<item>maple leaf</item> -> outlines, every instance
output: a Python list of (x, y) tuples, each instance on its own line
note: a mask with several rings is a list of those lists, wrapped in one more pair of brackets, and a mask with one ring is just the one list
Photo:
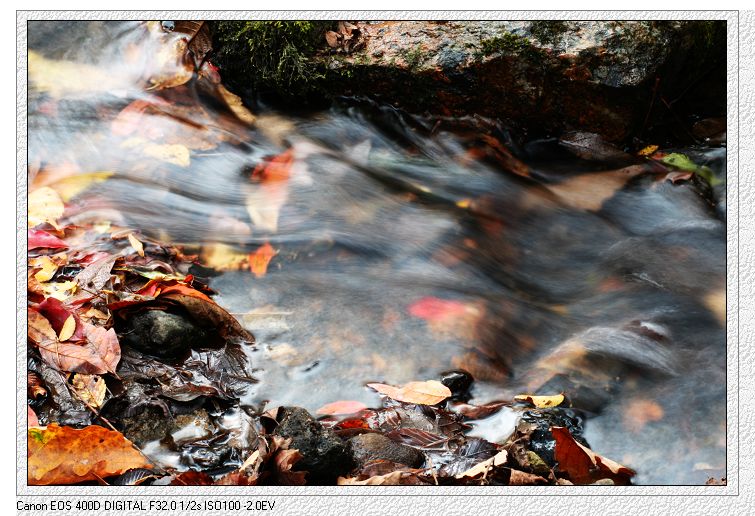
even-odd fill
[(28, 428), (28, 482), (32, 485), (44, 485), (75, 484), (121, 474), (130, 469), (137, 468), (152, 468), (151, 464), (121, 433), (95, 425), (79, 429), (51, 424), (46, 427)]

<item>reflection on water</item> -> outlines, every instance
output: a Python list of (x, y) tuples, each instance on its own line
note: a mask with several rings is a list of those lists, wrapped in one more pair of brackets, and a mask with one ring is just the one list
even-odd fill
[[(667, 181), (658, 166), (628, 157), (625, 163), (597, 163), (577, 158), (553, 141), (521, 142), (498, 123), (477, 118), (432, 120), (406, 116), (381, 105), (351, 100), (327, 110), (298, 117), (263, 109), (252, 127), (234, 117), (209, 77), (169, 89), (154, 88), (154, 77), (173, 74), (181, 62), (153, 58), (168, 38), (137, 23), (30, 23), (29, 44), (34, 51), (29, 99), (29, 177), (34, 187), (105, 170), (113, 174), (70, 195), (66, 213), (68, 223), (106, 222), (139, 229), (143, 234), (182, 245), (201, 254), (196, 276), (208, 278), (221, 303), (256, 334), (258, 345), (250, 355), (260, 380), (244, 404), (296, 404), (312, 411), (328, 402), (348, 398), (376, 406), (378, 396), (362, 387), (368, 380), (392, 383), (434, 378), (442, 371), (462, 367), (475, 375), (475, 402), (505, 399), (522, 392), (567, 392), (590, 415), (585, 436), (596, 450), (637, 469), (639, 483), (700, 483), (725, 466), (725, 205), (712, 200), (726, 196), (721, 185), (712, 193), (697, 181)], [(725, 150), (721, 149), (683, 149), (724, 177)], [(268, 242), (276, 252), (265, 274), (251, 274), (248, 257)], [(65, 63), (88, 64), (72, 79)]]

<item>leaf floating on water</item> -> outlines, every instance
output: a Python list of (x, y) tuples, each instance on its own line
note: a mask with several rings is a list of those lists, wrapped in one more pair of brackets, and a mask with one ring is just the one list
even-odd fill
[(253, 253), (249, 257), (250, 269), (256, 278), (259, 278), (265, 275), (267, 271), (268, 265), (271, 260), (277, 253), (270, 244), (267, 242), (261, 246)]
[(565, 399), (563, 393), (549, 396), (533, 395), (524, 394), (515, 396), (514, 400), (522, 402), (529, 403), (537, 408), (547, 408), (559, 406)]
[(357, 401), (345, 400), (343, 401), (338, 401), (327, 404), (317, 409), (316, 414), (325, 415), (341, 415), (357, 413), (367, 408), (365, 404)]
[(136, 136), (126, 140), (121, 143), (121, 147), (126, 148), (136, 148), (141, 149), (144, 154), (150, 157), (185, 168), (189, 166), (191, 162), (190, 156), (191, 156), (190, 150), (185, 146), (181, 144), (154, 144), (141, 137)]
[(401, 387), (397, 387), (380, 383), (373, 383), (367, 384), (367, 386), (397, 401), (416, 404), (427, 405), (433, 405), (438, 404), (452, 395), (450, 389), (438, 381), (433, 380), (422, 382), (410, 382)]
[(561, 427), (551, 427), (551, 432), (556, 442), (554, 454), (559, 470), (568, 475), (569, 480), (575, 484), (591, 484), (602, 479), (611, 479), (617, 484), (628, 484), (631, 478), (636, 474), (633, 470), (606, 458), (602, 457), (579, 443), (574, 439), (568, 429)]
[(30, 193), (28, 199), (28, 223), (30, 227), (37, 226), (44, 223), (48, 223), (57, 229), (61, 229), (57, 220), (63, 215), (64, 209), (63, 202), (57, 192), (49, 187), (42, 187)]
[(120, 433), (95, 425), (86, 427), (81, 430), (50, 423), (46, 428), (28, 428), (28, 481), (30, 485), (74, 484), (90, 481), (94, 481), (123, 473), (132, 468), (153, 468), (146, 458)]

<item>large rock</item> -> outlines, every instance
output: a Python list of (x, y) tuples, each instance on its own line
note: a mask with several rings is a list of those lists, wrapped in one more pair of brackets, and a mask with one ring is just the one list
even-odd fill
[[(530, 131), (551, 133), (569, 129), (592, 131), (611, 141), (621, 141), (634, 134), (658, 117), (685, 119), (684, 103), (694, 105), (695, 116), (715, 116), (725, 112), (725, 22), (693, 21), (458, 21), (454, 22), (394, 21), (390, 22), (359, 22), (322, 34), (317, 50), (307, 47), (302, 54), (313, 67), (305, 79), (311, 87), (332, 96), (341, 95), (368, 96), (410, 111), (455, 116), (475, 114), (512, 121)], [(220, 47), (219, 62), (230, 72), (223, 77), (238, 85), (256, 81), (251, 77), (240, 77), (232, 63), (249, 61), (241, 46), (242, 50), (230, 52)], [(258, 90), (265, 86), (257, 82)]]

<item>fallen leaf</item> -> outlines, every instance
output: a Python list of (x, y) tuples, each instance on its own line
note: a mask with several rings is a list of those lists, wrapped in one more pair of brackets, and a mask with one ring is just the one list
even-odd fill
[(262, 277), (266, 274), (268, 265), (271, 260), (276, 254), (276, 252), (270, 244), (267, 242), (261, 246), (253, 253), (249, 257), (250, 269), (256, 278)]
[(174, 486), (206, 486), (214, 484), (212, 477), (202, 471), (189, 470), (176, 475), (171, 481), (169, 485)]
[(466, 478), (480, 478), (485, 479), (487, 476), (495, 467), (500, 466), (506, 463), (508, 454), (504, 449), (494, 456), (486, 460), (479, 463), (466, 471), (456, 475), (455, 478), (459, 479)]
[(249, 255), (237, 251), (231, 246), (224, 244), (215, 243), (202, 246), (201, 259), (201, 263), (205, 266), (220, 271), (242, 270), (249, 266)]
[(93, 93), (115, 91), (123, 88), (125, 84), (122, 77), (112, 74), (109, 70), (92, 65), (69, 61), (48, 59), (33, 50), (29, 50), (27, 55), (28, 75), (31, 90), (50, 94), (53, 97), (59, 98), (64, 96), (89, 94)]
[(119, 145), (123, 148), (139, 149), (146, 155), (153, 158), (185, 168), (189, 166), (191, 162), (190, 155), (190, 150), (185, 146), (181, 144), (158, 144), (152, 143), (141, 137), (135, 136), (124, 141)]
[(638, 157), (639, 156), (649, 156), (653, 154), (660, 147), (657, 145), (649, 145), (637, 152)]
[(276, 469), (276, 475), (278, 482), (282, 485), (304, 485), (306, 482), (306, 472), (302, 471), (293, 471), (292, 469), (296, 462), (304, 458), (299, 451), (295, 449), (282, 449), (277, 451), (273, 459)]
[(63, 282), (47, 282), (42, 285), (42, 289), (45, 295), (59, 300), (64, 301), (70, 297), (77, 289), (77, 283), (74, 281), (65, 281)]
[[(82, 327), (77, 324), (77, 316), (60, 300), (53, 298), (47, 298), (35, 307), (50, 323), (55, 332), (59, 335), (64, 333), (64, 328), (66, 324), (70, 325), (67, 331), (74, 330), (67, 338), (75, 337), (75, 341), (85, 338)], [(69, 322), (73, 318), (73, 323)]]
[(255, 117), (252, 113), (243, 103), (240, 97), (227, 90), (222, 84), (218, 84), (216, 89), (221, 98), (233, 114), (240, 120), (246, 124), (251, 125), (255, 122)]
[(645, 427), (648, 422), (658, 421), (662, 419), (664, 415), (664, 410), (658, 403), (652, 400), (637, 399), (630, 402), (624, 411), (622, 416), (624, 427), (633, 432), (638, 433)]
[(611, 479), (618, 485), (628, 484), (631, 478), (635, 475), (634, 471), (609, 459), (602, 457), (574, 440), (569, 430), (563, 427), (551, 427), (551, 432), (555, 440), (554, 456), (560, 471), (568, 475), (569, 480), (575, 484), (591, 484), (602, 479)]
[(338, 401), (327, 404), (317, 409), (316, 414), (325, 415), (335, 415), (352, 414), (368, 408), (365, 404), (357, 401), (345, 400), (347, 401)]
[(452, 395), (450, 389), (438, 381), (433, 380), (422, 382), (410, 382), (399, 388), (394, 386), (380, 383), (373, 383), (367, 384), (367, 386), (395, 400), (410, 403), (425, 405), (434, 405), (439, 403)]
[(144, 247), (141, 241), (136, 238), (133, 233), (128, 233), (128, 239), (131, 246), (137, 253), (139, 256), (143, 257), (145, 256), (144, 251)]
[(548, 396), (540, 396), (524, 394), (515, 396), (513, 400), (532, 404), (537, 408), (546, 408), (559, 406), (565, 398), (562, 392), (561, 394)]
[(290, 149), (258, 165), (252, 173), (252, 179), (259, 182), (257, 189), (252, 191), (247, 195), (246, 204), (247, 211), (253, 224), (260, 229), (272, 232), (277, 232), (279, 214), (280, 210), (288, 198), (288, 181), (290, 177), (290, 171), (293, 164), (293, 151)]
[(520, 471), (515, 469), (511, 469), (509, 478), (508, 485), (517, 486), (540, 485), (549, 483), (546, 479), (541, 476)]
[(348, 478), (342, 477), (337, 478), (337, 485), (341, 486), (352, 485), (401, 485), (405, 483), (415, 484), (420, 482), (407, 482), (408, 479), (416, 479), (416, 475), (414, 473), (405, 471), (396, 471), (386, 474), (373, 476), (363, 480), (359, 480), (355, 477)]
[(726, 293), (725, 289), (716, 289), (705, 295), (703, 300), (705, 305), (714, 315), (723, 328), (726, 326)]
[(79, 398), (87, 404), (96, 409), (102, 407), (106, 392), (106, 385), (105, 381), (101, 376), (95, 375), (90, 375), (77, 373), (72, 376), (71, 386), (74, 391), (78, 394)]
[(34, 260), (29, 260), (29, 265), (35, 267), (40, 267), (39, 271), (35, 273), (34, 277), (40, 282), (47, 282), (53, 277), (58, 268), (58, 266), (47, 256), (42, 256)]
[(570, 207), (583, 210), (596, 211), (600, 210), (605, 201), (612, 197), (627, 184), (630, 179), (649, 170), (643, 165), (634, 165), (616, 170), (581, 174), (565, 180), (559, 183), (546, 185), (547, 189), (556, 195), (560, 201)]
[(70, 315), (66, 320), (63, 325), (59, 333), (58, 337), (59, 341), (63, 342), (66, 341), (72, 337), (76, 328), (76, 321), (73, 315)]
[(56, 249), (69, 247), (66, 243), (57, 237), (43, 230), (27, 229), (27, 242), (29, 250), (39, 248), (51, 248)]
[(49, 187), (43, 187), (31, 192), (28, 197), (28, 223), (31, 228), (44, 223), (48, 223), (57, 229), (61, 229), (57, 220), (63, 215), (64, 209), (63, 202), (57, 192)]
[(77, 195), (85, 190), (94, 184), (104, 181), (113, 175), (113, 172), (101, 171), (82, 174), (77, 174), (57, 181), (49, 185), (56, 191), (64, 202), (68, 202)]
[(100, 291), (111, 278), (111, 271), (114, 264), (118, 257), (117, 255), (110, 255), (99, 259), (89, 265), (75, 276), (75, 282), (83, 288)]
[(27, 427), (38, 427), (39, 425), (38, 417), (34, 411), (31, 407), (27, 405)]
[(151, 464), (121, 433), (107, 429), (97, 425), (92, 425), (79, 430), (66, 426), (51, 424), (46, 427), (28, 429), (28, 481), (30, 485), (65, 485), (98, 480), (115, 475), (119, 475), (132, 468), (152, 468)]

